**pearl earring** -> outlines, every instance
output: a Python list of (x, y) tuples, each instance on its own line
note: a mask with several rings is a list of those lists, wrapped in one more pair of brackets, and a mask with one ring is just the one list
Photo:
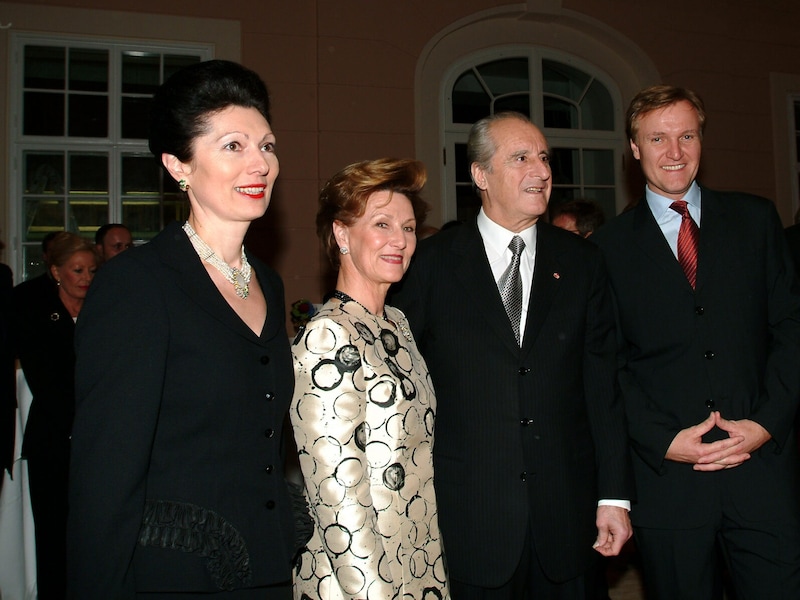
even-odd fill
[(342, 255), (346, 255), (350, 252), (349, 251), (347, 247), (340, 247), (340, 249), (339, 250)]

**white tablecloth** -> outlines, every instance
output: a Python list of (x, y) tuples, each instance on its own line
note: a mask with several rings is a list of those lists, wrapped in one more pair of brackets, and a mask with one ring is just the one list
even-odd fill
[(17, 370), (17, 387), (18, 415), (15, 442), (15, 459), (12, 479), (4, 469), (2, 474), (4, 478), (0, 500), (0, 600), (35, 600), (37, 596), (36, 583), (34, 528), (28, 483), (27, 462), (20, 459), (23, 431), (32, 399), (31, 393), (21, 370)]

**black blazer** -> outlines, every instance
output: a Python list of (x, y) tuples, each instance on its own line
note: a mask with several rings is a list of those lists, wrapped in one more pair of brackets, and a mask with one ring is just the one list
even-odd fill
[(601, 254), (594, 245), (570, 233), (542, 223), (538, 225), (535, 272), (522, 348), (518, 346), (501, 301), (476, 224), (472, 222), (437, 234), (421, 242), (411, 267), (392, 303), (405, 311), (433, 380), (438, 406), (435, 425), (434, 476), (445, 552), (452, 578), (474, 585), (491, 588), (507, 582), (518, 564), (529, 526), (544, 570), (553, 580), (567, 580), (584, 572), (593, 558), (597, 499), (630, 499), (632, 491), (623, 410), (615, 389), (613, 316)]
[(2, 470), (13, 471), (16, 424), (15, 354), (11, 328), (12, 318), (12, 301), (13, 275), (11, 269), (7, 265), (0, 263), (0, 489), (4, 479)]
[[(591, 237), (605, 253), (616, 305), (620, 340), (620, 381), (625, 399), (639, 502), (631, 514), (634, 524), (650, 527), (683, 528), (707, 524), (724, 496), (743, 518), (756, 520), (800, 509), (797, 492), (799, 467), (794, 443), (788, 444), (800, 392), (800, 294), (787, 251), (781, 223), (771, 202), (751, 195), (716, 192), (703, 188), (696, 291), (692, 290), (645, 201), (606, 224)], [(690, 465), (663, 460), (669, 445), (679, 430), (703, 421), (715, 409), (728, 419), (753, 419), (766, 428), (774, 438), (737, 468), (711, 473), (695, 472)], [(705, 439), (719, 439), (728, 435), (715, 429)]]
[(69, 441), (74, 413), (74, 369), (75, 365), (74, 342), (75, 323), (60, 299), (55, 282), (48, 275), (44, 274), (16, 286), (13, 291), (13, 327), (17, 355), (32, 394), (32, 400), (23, 437), (22, 453), (24, 457), (45, 457), (54, 452), (62, 453)]
[(172, 224), (146, 245), (125, 252), (100, 268), (78, 320), (76, 384), (77, 407), (73, 439), (68, 542), (70, 596), (82, 600), (133, 598), (136, 592), (160, 591), (203, 592), (262, 586), (289, 580), (294, 537), (290, 503), (283, 475), (282, 426), (293, 391), (293, 374), (285, 322), (283, 286), (277, 274), (248, 254), (267, 302), (268, 317), (260, 337), (247, 327), (219, 294), (179, 224)]
[(785, 231), (787, 242), (794, 264), (797, 273), (800, 274), (800, 224), (796, 224), (785, 229)]

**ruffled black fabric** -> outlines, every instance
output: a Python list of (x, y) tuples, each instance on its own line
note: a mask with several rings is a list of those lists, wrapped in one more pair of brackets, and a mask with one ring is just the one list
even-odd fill
[(303, 486), (297, 483), (290, 481), (286, 481), (291, 502), (295, 532), (295, 542), (294, 546), (295, 554), (295, 558), (304, 550), (314, 531), (314, 524), (310, 512), (310, 508), (305, 497)]
[(147, 500), (138, 542), (141, 546), (180, 550), (184, 552), (195, 553), (208, 559), (206, 563), (207, 568), (218, 589), (229, 591), (250, 583), (252, 576), (247, 548), (243, 538), (236, 528), (214, 511), (193, 504), (160, 500)]

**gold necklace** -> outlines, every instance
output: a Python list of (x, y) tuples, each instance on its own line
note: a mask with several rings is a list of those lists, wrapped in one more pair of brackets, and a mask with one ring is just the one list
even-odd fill
[(251, 266), (245, 255), (244, 246), (242, 246), (241, 253), (241, 259), (242, 267), (238, 269), (229, 265), (216, 255), (206, 242), (202, 240), (193, 228), (187, 220), (182, 226), (199, 257), (222, 273), (226, 280), (233, 285), (236, 295), (245, 300), (249, 295), (249, 285), (251, 278), (252, 271)]

